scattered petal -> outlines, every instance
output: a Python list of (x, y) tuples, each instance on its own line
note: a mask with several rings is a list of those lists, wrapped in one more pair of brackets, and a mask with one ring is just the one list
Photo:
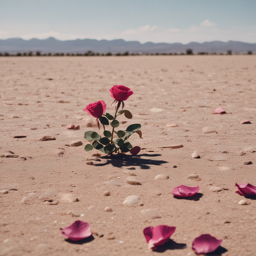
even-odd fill
[(154, 250), (155, 248), (156, 247), (164, 245), (170, 238), (171, 236), (175, 231), (176, 227), (172, 227), (164, 225), (158, 225), (160, 226), (152, 227), (153, 226), (148, 227), (143, 230), (144, 235), (148, 244), (149, 249), (150, 249)]
[(220, 107), (216, 108), (214, 112), (211, 113), (213, 114), (226, 114), (226, 111)]
[(133, 147), (130, 151), (130, 152), (132, 155), (136, 155), (140, 152), (141, 148), (138, 146)]
[(250, 197), (251, 196), (255, 196), (256, 194), (256, 187), (248, 183), (238, 185), (236, 182), (235, 186), (237, 186), (238, 190), (235, 192), (241, 195)]
[(193, 251), (197, 254), (204, 254), (209, 253), (214, 251), (219, 247), (222, 242), (222, 240), (219, 240), (209, 234), (203, 234), (193, 240), (192, 247)]
[(91, 234), (90, 226), (87, 222), (83, 222), (83, 221), (78, 220), (73, 223), (73, 224), (68, 227), (64, 229), (60, 229), (62, 230), (62, 234), (72, 240), (75, 241), (81, 240), (86, 238), (92, 235)]
[(199, 189), (199, 186), (195, 187), (189, 187), (182, 185), (181, 186), (175, 187), (172, 192), (173, 195), (179, 197), (189, 197), (194, 195), (198, 193)]

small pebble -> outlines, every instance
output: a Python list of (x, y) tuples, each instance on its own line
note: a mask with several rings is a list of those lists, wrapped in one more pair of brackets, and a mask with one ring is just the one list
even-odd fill
[(165, 180), (169, 179), (169, 176), (165, 174), (160, 174), (154, 177), (156, 178), (153, 179), (158, 180)]
[(129, 176), (128, 178), (127, 176), (126, 183), (133, 185), (142, 185), (141, 182), (138, 181), (135, 177), (131, 176)]
[(122, 171), (130, 176), (138, 176), (136, 174), (128, 170), (126, 170)]
[(244, 165), (251, 165), (252, 163), (252, 161), (248, 161), (244, 162)]
[(180, 125), (174, 124), (168, 124), (165, 126), (170, 127), (178, 127)]
[(205, 128), (202, 128), (203, 133), (207, 134), (208, 133), (217, 133), (216, 130), (212, 129), (214, 128), (207, 127), (203, 127)]
[(113, 208), (107, 207), (103, 210), (107, 212), (112, 212), (113, 210), (111, 209)]
[(193, 173), (189, 175), (188, 174), (187, 179), (189, 179), (199, 181), (203, 180), (196, 174)]
[(110, 191), (104, 191), (104, 196), (110, 196)]
[(192, 158), (195, 159), (199, 159), (200, 157), (199, 153), (196, 151), (194, 151), (191, 155)]
[(125, 205), (131, 206), (134, 205), (140, 205), (140, 201), (141, 201), (139, 196), (135, 195), (131, 195), (127, 197), (126, 197), (123, 203)]
[(89, 161), (90, 162), (86, 162), (87, 165), (93, 165), (93, 162)]
[(28, 136), (24, 135), (17, 135), (13, 136), (13, 138), (26, 138)]
[(223, 190), (223, 188), (222, 187), (212, 186), (209, 188), (210, 191), (215, 192), (219, 192)]
[(77, 147), (83, 145), (82, 141), (79, 140), (75, 140), (71, 142), (70, 145), (72, 147)]
[(56, 138), (51, 136), (44, 136), (40, 139), (38, 140), (41, 141), (47, 141), (56, 140)]
[(240, 205), (250, 205), (250, 202), (248, 200), (244, 199), (241, 200), (237, 203)]
[(8, 194), (8, 190), (0, 190), (0, 194)]

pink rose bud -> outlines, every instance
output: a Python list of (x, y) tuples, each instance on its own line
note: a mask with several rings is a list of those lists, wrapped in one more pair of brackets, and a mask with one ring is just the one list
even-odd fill
[(141, 148), (138, 146), (133, 147), (130, 151), (130, 152), (132, 155), (136, 155), (140, 152)]
[(219, 247), (222, 242), (222, 240), (219, 240), (209, 234), (203, 234), (193, 240), (192, 247), (193, 251), (197, 254), (205, 254), (213, 252)]
[(91, 236), (91, 234), (90, 225), (86, 222), (82, 222), (84, 221), (77, 220), (71, 225), (70, 226), (63, 229), (60, 230), (62, 230), (62, 234), (72, 240), (75, 241), (81, 240)]
[(176, 227), (172, 227), (164, 225), (158, 225), (160, 226), (152, 227), (153, 226), (148, 227), (143, 230), (144, 235), (148, 244), (149, 249), (155, 250), (153, 249), (156, 247), (161, 246), (165, 244), (170, 238), (171, 236), (175, 231)]
[(227, 112), (225, 110), (220, 107), (218, 107), (219, 108), (216, 108), (214, 112), (211, 113), (213, 114), (224, 114)]
[(83, 110), (87, 112), (89, 112), (87, 113), (93, 116), (93, 117), (98, 118), (102, 116), (106, 110), (106, 103), (102, 100), (100, 101), (98, 101), (94, 103), (92, 103), (86, 106), (87, 107)]
[(179, 197), (189, 197), (194, 195), (198, 193), (199, 189), (199, 186), (195, 187), (189, 187), (182, 185), (181, 186), (175, 187), (172, 192), (173, 195)]
[(129, 90), (131, 89), (127, 87), (122, 85), (115, 85), (110, 89), (111, 97), (118, 101), (124, 101), (128, 99), (133, 93), (133, 91)]
[(252, 196), (256, 196), (256, 187), (248, 183), (238, 185), (236, 182), (235, 187), (236, 185), (238, 190), (235, 192), (241, 195), (249, 197)]

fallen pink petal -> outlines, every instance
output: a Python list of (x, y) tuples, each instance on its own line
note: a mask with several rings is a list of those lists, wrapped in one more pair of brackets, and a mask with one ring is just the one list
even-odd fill
[(132, 155), (136, 155), (140, 152), (141, 148), (138, 146), (133, 147), (130, 151), (130, 152)]
[(244, 120), (239, 123), (241, 124), (251, 124), (251, 121), (249, 120)]
[(153, 249), (156, 247), (161, 246), (165, 244), (170, 238), (173, 233), (175, 232), (176, 228), (177, 227), (173, 227), (164, 225), (158, 225), (160, 226), (153, 227), (151, 226), (144, 229), (143, 232), (144, 235), (148, 244), (149, 249), (155, 250)]
[(237, 184), (236, 182), (235, 186), (236, 186), (238, 190), (235, 192), (241, 195), (249, 197), (252, 196), (256, 196), (256, 187), (248, 183), (241, 184)]
[(182, 185), (181, 186), (175, 187), (172, 192), (173, 195), (179, 197), (189, 197), (193, 196), (198, 193), (199, 189), (199, 186), (195, 187), (189, 187)]
[(213, 114), (224, 114), (227, 112), (225, 110), (220, 107), (218, 107), (219, 108), (216, 108), (214, 112), (211, 113)]
[(219, 240), (209, 234), (203, 234), (196, 238), (195, 238), (192, 244), (192, 247), (193, 251), (197, 254), (204, 254), (213, 252), (221, 245), (222, 241), (223, 240)]
[(83, 221), (78, 220), (71, 224), (70, 226), (63, 229), (60, 230), (62, 230), (62, 234), (68, 238), (74, 241), (78, 241), (86, 238), (91, 236), (91, 233), (90, 226), (87, 222), (83, 222)]

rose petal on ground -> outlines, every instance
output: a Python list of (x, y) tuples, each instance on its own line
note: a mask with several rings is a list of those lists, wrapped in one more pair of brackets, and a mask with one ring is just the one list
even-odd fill
[(255, 196), (256, 194), (256, 187), (248, 183), (241, 184), (237, 184), (236, 182), (235, 186), (237, 186), (238, 190), (235, 192), (237, 193), (244, 196)]
[(130, 152), (132, 155), (136, 155), (140, 152), (141, 148), (138, 146), (133, 147), (130, 151)]
[(214, 112), (211, 113), (213, 114), (224, 114), (227, 112), (225, 110), (220, 107), (218, 107), (219, 108), (216, 108)]
[(76, 241), (87, 238), (87, 237), (91, 236), (91, 233), (90, 226), (87, 222), (83, 222), (83, 221), (78, 220), (76, 221), (68, 227), (64, 228), (66, 229), (60, 229), (62, 230), (62, 234), (70, 239), (74, 241)]
[(209, 253), (214, 251), (219, 247), (222, 242), (222, 240), (219, 240), (209, 234), (203, 234), (193, 240), (192, 247), (193, 251), (197, 254), (204, 254)]
[(182, 185), (181, 186), (175, 187), (172, 192), (172, 193), (174, 196), (183, 197), (189, 197), (194, 195), (198, 193), (199, 189), (199, 186), (195, 187), (190, 187)]
[(149, 249), (153, 249), (156, 247), (164, 245), (170, 238), (171, 236), (175, 231), (176, 227), (172, 227), (164, 225), (158, 225), (160, 226), (153, 227), (151, 226), (144, 229), (143, 232), (144, 235), (148, 244)]

